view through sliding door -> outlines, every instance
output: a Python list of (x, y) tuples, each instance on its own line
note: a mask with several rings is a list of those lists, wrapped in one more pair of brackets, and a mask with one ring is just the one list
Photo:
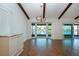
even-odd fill
[(73, 25), (71, 24), (64, 24), (64, 38), (73, 38)]
[(36, 31), (36, 27), (34, 23), (32, 23), (32, 37), (35, 37), (36, 34), (35, 29)]
[(79, 24), (74, 24), (73, 28), (74, 26), (73, 30), (74, 28), (74, 38), (79, 38)]
[(41, 37), (51, 38), (51, 33), (52, 27), (51, 29), (51, 24), (45, 23), (46, 24), (42, 24), (32, 23), (32, 37), (38, 38), (38, 37), (42, 38)]
[(64, 38), (79, 38), (79, 24), (64, 24)]
[(46, 37), (46, 31), (47, 27), (46, 29), (46, 24), (37, 24), (37, 37)]

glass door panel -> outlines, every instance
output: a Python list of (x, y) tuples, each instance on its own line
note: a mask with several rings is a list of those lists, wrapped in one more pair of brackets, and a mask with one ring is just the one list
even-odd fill
[(74, 26), (74, 38), (79, 38), (79, 24), (74, 24), (73, 28)]
[(74, 35), (77, 35), (78, 33), (77, 29), (78, 29), (77, 25), (74, 25)]
[(64, 37), (67, 38), (72, 38), (73, 36), (73, 29), (72, 24), (64, 24)]
[(52, 31), (51, 25), (53, 24), (47, 24), (49, 23), (43, 24), (32, 23), (32, 37), (36, 37), (35, 38), (42, 36), (41, 37), (51, 38), (51, 29)]
[(46, 36), (46, 24), (37, 24), (37, 36)]
[(51, 24), (48, 24), (48, 28), (47, 33), (48, 31), (48, 37), (51, 37), (51, 30), (52, 32)]
[(36, 30), (35, 24), (32, 23), (32, 37), (35, 37), (35, 28)]

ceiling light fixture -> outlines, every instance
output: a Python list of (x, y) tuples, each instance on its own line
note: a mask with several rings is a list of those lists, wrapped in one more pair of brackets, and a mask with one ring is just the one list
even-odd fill
[(36, 19), (38, 21), (43, 22), (47, 19), (42, 17), (43, 16), (37, 16)]

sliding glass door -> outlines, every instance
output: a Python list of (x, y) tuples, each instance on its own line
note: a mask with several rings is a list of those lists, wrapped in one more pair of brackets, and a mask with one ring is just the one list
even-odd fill
[(71, 24), (64, 24), (64, 38), (73, 38), (73, 25)]
[(51, 38), (51, 30), (52, 32), (51, 24), (49, 23), (40, 24), (36, 23), (32, 23), (32, 37), (38, 38), (36, 37), (42, 37)]
[(44, 36), (46, 37), (46, 24), (37, 24), (37, 36), (41, 37), (39, 36), (43, 37), (41, 36), (45, 37)]
[(47, 29), (48, 34), (48, 38), (50, 38), (52, 33), (51, 34), (52, 29), (52, 25), (51, 27), (52, 24), (48, 24)]
[(64, 38), (79, 38), (79, 24), (64, 24)]
[(74, 35), (78, 35), (78, 25), (74, 25)]
[(35, 37), (35, 33), (36, 35), (35, 31), (36, 27), (34, 23), (32, 23), (32, 37)]
[(74, 38), (79, 38), (79, 24), (74, 24), (73, 28), (74, 26)]

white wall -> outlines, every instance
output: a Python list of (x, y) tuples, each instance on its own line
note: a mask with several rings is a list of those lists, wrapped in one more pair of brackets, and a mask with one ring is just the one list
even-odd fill
[[(18, 5), (17, 7), (17, 4), (12, 4), (14, 3), (9, 4), (5, 3), (7, 4), (0, 4), (0, 35), (5, 36), (11, 35), (10, 36), (12, 35), (24, 33), (24, 35), (23, 35), (25, 39), (27, 39), (31, 38), (32, 31), (31, 24), (33, 22), (37, 22), (35, 18), (30, 18), (32, 19), (28, 20), (27, 19), (23, 13), (20, 9)], [(73, 18), (71, 19), (66, 18), (68, 19), (60, 19), (60, 20), (52, 18), (48, 18), (47, 17), (46, 22), (51, 22), (52, 24), (52, 38), (55, 39), (63, 39), (63, 24), (69, 23), (73, 24), (74, 23), (79, 23), (79, 20), (74, 20)]]
[[(23, 36), (26, 40), (28, 37), (26, 36), (28, 36), (27, 23), (28, 25), (27, 21), (28, 22), (26, 17), (21, 10), (17, 4), (13, 3), (3, 3), (5, 4), (0, 4), (0, 7), (4, 9), (0, 9), (0, 35), (7, 36), (9, 36), (23, 33)], [(5, 15), (4, 13), (5, 11)], [(3, 10), (3, 11), (2, 12), (2, 10)]]
[[(4, 9), (2, 4), (0, 4), (0, 36), (5, 36), (9, 35), (9, 28), (8, 19), (9, 13), (8, 13), (6, 8), (5, 7)], [(5, 9), (6, 9), (6, 10), (5, 11)]]
[[(79, 20), (69, 19), (63, 19), (57, 20), (59, 19), (48, 18), (48, 20), (47, 18), (45, 22), (51, 22), (52, 24), (52, 33), (51, 31), (52, 35), (52, 38), (55, 39), (63, 39), (64, 38), (63, 35), (63, 30), (64, 32), (63, 28), (63, 24), (79, 24)], [(29, 35), (33, 34), (32, 33), (31, 23), (33, 22), (37, 22), (37, 20), (33, 18), (29, 20), (29, 26), (28, 24), (29, 28)], [(29, 37), (31, 37), (30, 35)]]

